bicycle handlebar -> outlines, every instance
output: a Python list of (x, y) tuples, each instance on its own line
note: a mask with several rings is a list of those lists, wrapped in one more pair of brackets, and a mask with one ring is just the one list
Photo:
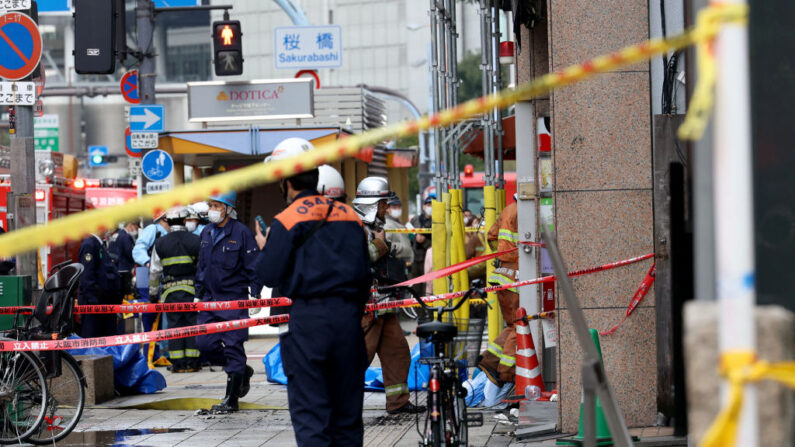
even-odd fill
[(454, 306), (443, 306), (439, 307), (435, 306), (430, 306), (422, 300), (418, 293), (417, 294), (413, 288), (406, 286), (397, 288), (393, 286), (385, 288), (390, 291), (405, 290), (409, 292), (416, 302), (420, 304), (424, 308), (439, 313), (439, 319), (444, 312), (453, 312), (457, 310), (469, 299), (474, 295), (481, 298), (487, 295), (483, 289), (482, 281), (476, 279), (472, 281), (470, 289), (459, 300)]

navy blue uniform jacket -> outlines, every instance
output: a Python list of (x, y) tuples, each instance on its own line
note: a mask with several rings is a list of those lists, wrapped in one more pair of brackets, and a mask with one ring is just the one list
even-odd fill
[[(260, 254), (257, 269), (258, 278), (267, 286), (277, 288), (280, 292), (293, 299), (310, 298), (339, 297), (364, 303), (368, 299), (371, 280), (366, 236), (361, 221), (353, 209), (346, 204), (318, 195), (316, 191), (304, 191), (282, 212), (276, 216), (271, 226), (267, 242)], [(327, 221), (299, 247), (295, 248), (328, 213)], [(333, 210), (328, 214), (329, 206), (333, 206)]]
[(211, 298), (216, 301), (231, 300), (243, 300), (248, 299), (249, 289), (253, 295), (258, 297), (262, 287), (261, 283), (256, 278), (255, 271), (258, 249), (252, 233), (244, 224), (234, 219), (230, 219), (224, 227), (217, 227), (213, 223), (208, 225), (202, 230), (198, 265), (196, 274), (197, 298)]

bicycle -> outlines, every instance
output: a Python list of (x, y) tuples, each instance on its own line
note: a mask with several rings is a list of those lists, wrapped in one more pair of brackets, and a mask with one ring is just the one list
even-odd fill
[[(26, 352), (7, 352), (0, 356), (0, 373), (4, 379), (6, 370), (24, 366), (25, 378), (30, 379), (30, 383), (20, 384), (20, 379), (0, 382), (0, 400), (5, 399), (0, 420), (0, 444), (28, 442), (41, 445), (52, 444), (65, 438), (76, 426), (84, 409), (86, 381), (78, 362), (66, 351), (41, 351), (36, 355)], [(22, 327), (16, 327), (4, 333), (2, 338), (18, 341), (59, 339), (71, 335), (74, 328), (73, 312), (77, 289), (84, 267), (80, 264), (67, 261), (53, 267), (48, 278), (44, 284), (43, 291), (31, 316)], [(25, 398), (28, 403), (26, 417), (22, 424), (7, 412), (7, 401), (13, 401)], [(26, 429), (20, 433), (19, 425)]]
[(428, 340), (433, 346), (434, 356), (420, 358), (419, 363), (429, 366), (429, 376), (426, 412), (423, 428), (421, 430), (418, 416), (417, 429), (421, 439), (419, 446), (468, 446), (468, 426), (482, 426), (483, 420), (481, 413), (468, 414), (465, 401), (467, 393), (459, 373), (460, 365), (457, 358), (461, 353), (456, 350), (455, 341), (460, 329), (452, 321), (445, 321), (444, 314), (456, 311), (472, 296), (485, 297), (480, 281), (476, 280), (462, 298), (454, 306), (429, 306), (410, 288), (393, 288), (395, 292), (402, 290), (407, 291), (425, 310), (431, 319), (418, 322), (416, 332), (419, 339)]

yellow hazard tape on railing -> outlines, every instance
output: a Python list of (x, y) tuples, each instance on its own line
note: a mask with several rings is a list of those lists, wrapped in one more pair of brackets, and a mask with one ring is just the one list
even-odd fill
[(593, 76), (644, 61), (664, 52), (680, 49), (696, 43), (707, 42), (714, 38), (719, 28), (717, 24), (731, 22), (736, 23), (745, 21), (748, 9), (737, 5), (717, 5), (706, 9), (700, 14), (708, 16), (691, 29), (668, 39), (652, 39), (638, 45), (627, 47), (611, 54), (599, 56), (587, 61), (541, 77), (532, 82), (520, 85), (515, 88), (472, 100), (433, 115), (372, 130), (361, 134), (318, 146), (315, 150), (294, 157), (265, 164), (257, 164), (176, 187), (170, 192), (146, 196), (128, 204), (74, 214), (40, 226), (28, 227), (0, 235), (0, 257), (7, 257), (43, 246), (57, 246), (69, 241), (80, 240), (91, 232), (103, 232), (113, 228), (119, 222), (152, 215), (173, 206), (205, 200), (212, 195), (229, 191), (242, 190), (281, 179), (345, 157), (357, 154), (362, 147), (370, 146), (391, 137), (403, 137), (436, 127), (443, 127), (487, 112), (497, 108), (501, 109), (520, 101), (540, 96), (554, 89), (587, 79)]
[(774, 380), (795, 389), (795, 362), (785, 362), (773, 364), (758, 360), (755, 352), (745, 351), (733, 351), (724, 353), (721, 358), (720, 372), (729, 383), (729, 399), (700, 443), (698, 447), (730, 447), (734, 445), (743, 398), (743, 388), (745, 384), (765, 380)]

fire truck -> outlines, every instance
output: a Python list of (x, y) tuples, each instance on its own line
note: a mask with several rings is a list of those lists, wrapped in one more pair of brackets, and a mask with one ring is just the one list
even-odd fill
[[(84, 188), (79, 179), (65, 178), (64, 173), (64, 155), (56, 152), (42, 151), (36, 151), (36, 187), (34, 195), (36, 206), (36, 223), (45, 223), (75, 213), (83, 211), (86, 207), (86, 200)], [(40, 247), (39, 252), (41, 268), (44, 275), (48, 273), (50, 267), (66, 260), (77, 260), (79, 251), (80, 241), (71, 241), (65, 245), (54, 247)], [(9, 229), (7, 196), (11, 191), (10, 173), (7, 166), (0, 166), (0, 222), (4, 229)]]
[[(481, 210), (484, 206), (483, 189), (485, 185), (484, 172), (475, 172), (472, 165), (466, 165), (463, 172), (459, 175), (462, 186), (465, 208), (476, 214), (480, 214)], [(505, 172), (504, 176), (506, 196), (506, 205), (515, 202), (514, 195), (516, 192), (516, 172)]]
[[(137, 197), (135, 180), (69, 178), (75, 169), (64, 169), (64, 159), (69, 160), (70, 157), (56, 152), (36, 151), (36, 187), (34, 196), (36, 204), (36, 223), (43, 224), (82, 211), (89, 207), (100, 208), (122, 204)], [(38, 252), (43, 275), (46, 276), (51, 267), (67, 260), (78, 260), (79, 248), (81, 241), (77, 240), (58, 247), (41, 247)], [(0, 161), (0, 224), (4, 229), (9, 230), (7, 194), (11, 192), (10, 175), (7, 164)]]

